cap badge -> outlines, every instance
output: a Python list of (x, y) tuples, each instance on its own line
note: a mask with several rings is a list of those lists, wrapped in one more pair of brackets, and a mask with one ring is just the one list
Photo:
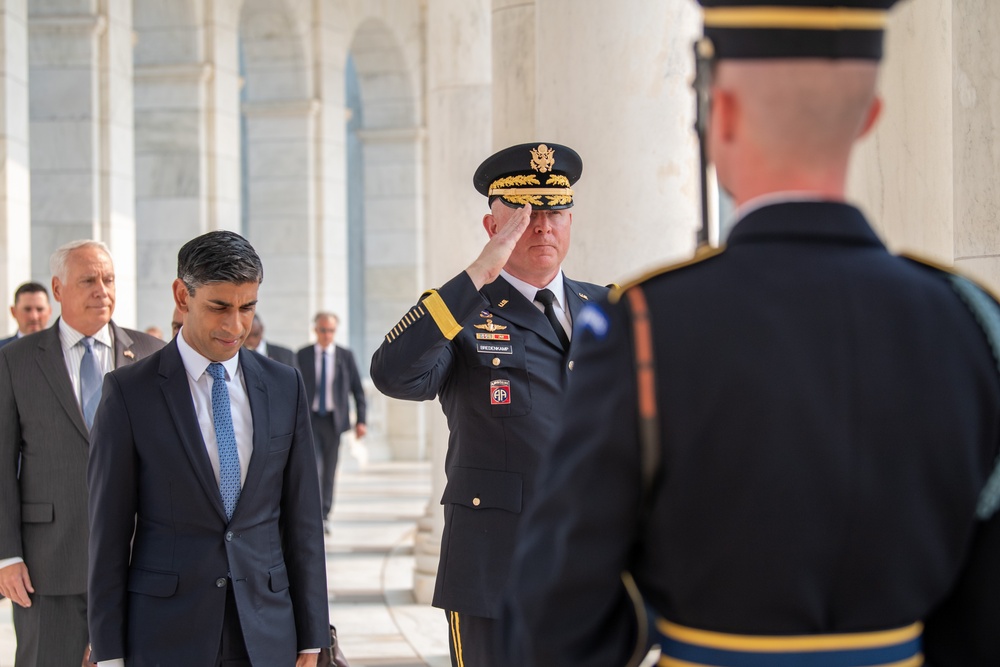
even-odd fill
[(533, 170), (541, 173), (545, 173), (551, 170), (555, 163), (554, 154), (554, 149), (550, 148), (545, 144), (540, 144), (537, 149), (530, 149), (532, 155), (532, 159), (530, 165)]

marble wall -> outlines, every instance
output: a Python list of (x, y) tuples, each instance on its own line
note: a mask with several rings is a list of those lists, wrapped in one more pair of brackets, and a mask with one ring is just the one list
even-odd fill
[(1000, 169), (1000, 54), (992, 37), (1000, 33), (1000, 4), (986, 0), (944, 0), (935, 3), (901, 2), (890, 16), (880, 87), (885, 109), (876, 130), (861, 142), (853, 158), (848, 190), (870, 215), (876, 228), (894, 251), (917, 253), (968, 273), (1000, 291), (1000, 225), (995, 218), (1000, 207), (1000, 191), (996, 176)]
[(55, 248), (71, 239), (96, 238), (108, 243), (114, 256), (117, 284), (116, 321), (132, 325), (136, 318), (136, 273), (132, 29), (132, 4), (130, 0), (105, 0), (99, 9), (78, 0), (39, 0), (28, 3), (28, 85), (31, 167), (31, 270), (34, 280), (49, 283), (48, 257)]
[(652, 3), (628, 0), (611, 8), (599, 0), (549, 0), (542, 2), (494, 0), (493, 50), (494, 148), (536, 140), (567, 144), (582, 154), (584, 172), (576, 187), (572, 246), (565, 268), (575, 278), (601, 283), (620, 282), (643, 268), (686, 255), (694, 249), (698, 199), (697, 144), (693, 131), (694, 111), (690, 83), (693, 73), (692, 42), (701, 24), (693, 2)]
[[(30, 194), (28, 124), (28, 98), (27, 23), (26, 0), (0, 0), (0, 295), (12, 295), (18, 285), (31, 278)], [(7, 315), (5, 307), (0, 322), (0, 338), (16, 332), (16, 322)]]

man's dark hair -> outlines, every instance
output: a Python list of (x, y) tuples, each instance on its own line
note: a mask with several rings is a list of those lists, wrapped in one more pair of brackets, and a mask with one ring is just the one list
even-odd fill
[(261, 283), (263, 279), (263, 267), (260, 259), (255, 250), (245, 238), (231, 231), (219, 230), (206, 233), (188, 242), (179, 250), (177, 276), (185, 285), (189, 293), (193, 295), (196, 289), (206, 284), (223, 282), (236, 284), (253, 283)]
[(14, 303), (15, 305), (22, 294), (39, 293), (44, 293), (48, 300), (48, 292), (45, 286), (37, 282), (26, 282), (19, 286), (14, 293)]

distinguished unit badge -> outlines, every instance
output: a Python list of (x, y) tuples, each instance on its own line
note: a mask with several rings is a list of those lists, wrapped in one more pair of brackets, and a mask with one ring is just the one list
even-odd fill
[(505, 405), (510, 404), (511, 400), (510, 384), (509, 380), (498, 379), (491, 381), (490, 385), (491, 397), (491, 405)]

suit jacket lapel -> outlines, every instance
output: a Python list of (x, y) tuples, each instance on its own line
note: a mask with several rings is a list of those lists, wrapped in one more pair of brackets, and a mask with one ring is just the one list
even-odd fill
[(89, 442), (89, 431), (84, 420), (78, 400), (74, 393), (61, 343), (59, 332), (59, 319), (56, 323), (46, 330), (36, 334), (39, 353), (37, 358), (40, 369), (65, 412), (84, 438)]
[(253, 355), (240, 349), (240, 363), (251, 411), (253, 428), (253, 450), (248, 468), (247, 476), (240, 494), (241, 501), (237, 505), (233, 518), (239, 514), (243, 499), (251, 497), (258, 487), (270, 445), (269, 402), (269, 395), (263, 376), (263, 370)]
[(161, 352), (159, 371), (163, 396), (179, 434), (183, 446), (198, 480), (223, 520), (227, 520), (219, 489), (195, 412), (188, 377), (174, 339)]
[(132, 363), (136, 360), (132, 348), (134, 343), (129, 334), (112, 321), (110, 323), (113, 334), (114, 348), (114, 368), (116, 369)]
[(493, 282), (483, 287), (482, 292), (489, 301), (491, 310), (499, 317), (510, 321), (518, 327), (531, 330), (557, 348), (562, 349), (562, 345), (547, 318), (533, 303), (529, 301), (503, 278), (499, 278)]
[[(586, 295), (585, 291), (576, 282), (569, 279), (564, 276), (564, 283), (566, 295), (567, 306), (569, 309), (574, 329), (580, 313), (584, 307), (591, 300)], [(576, 339), (571, 339), (571, 348), (572, 342)]]

